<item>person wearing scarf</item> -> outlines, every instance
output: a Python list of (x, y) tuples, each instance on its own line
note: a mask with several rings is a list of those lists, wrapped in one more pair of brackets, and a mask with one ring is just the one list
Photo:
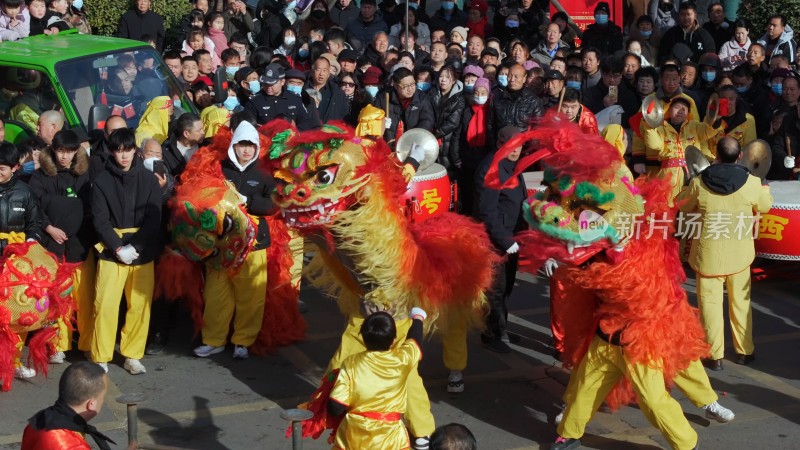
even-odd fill
[(91, 436), (98, 448), (102, 450), (110, 450), (109, 442), (115, 445), (117, 444), (87, 422), (97, 416), (102, 409), (109, 383), (107, 375), (101, 366), (88, 361), (80, 361), (69, 366), (64, 372), (59, 382), (59, 397), (54, 405), (40, 411), (30, 418), (24, 432), (21, 446), (21, 450), (55, 450), (59, 449), (82, 450), (91, 450), (90, 445), (85, 441), (85, 436)]
[(487, 13), (488, 11), (488, 5), (485, 0), (472, 0), (467, 8), (468, 12), (468, 22), (467, 24), (469, 32), (468, 37), (475, 35), (479, 36), (485, 40), (492, 35), (492, 28), (488, 21)]
[(472, 96), (466, 96), (467, 105), (462, 117), (462, 127), (467, 131), (462, 134), (461, 156), (462, 164), (459, 183), (461, 202), (461, 212), (466, 215), (472, 215), (474, 210), (475, 186), (475, 172), (479, 164), (489, 152), (490, 148), (487, 136), (487, 128), (492, 121), (490, 120), (491, 110), (490, 104), (491, 88), (490, 80), (482, 77), (476, 80)]

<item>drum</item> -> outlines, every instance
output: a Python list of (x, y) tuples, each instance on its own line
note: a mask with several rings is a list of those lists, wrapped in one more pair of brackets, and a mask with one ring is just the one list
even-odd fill
[(769, 181), (770, 190), (774, 200), (771, 209), (760, 217), (758, 235), (755, 241), (756, 256), (769, 259), (784, 260), (800, 260), (800, 182), (796, 181)]
[(543, 171), (535, 171), (533, 172), (525, 172), (522, 174), (525, 182), (526, 188), (526, 196), (528, 197), (532, 196), (536, 192), (545, 190), (547, 186), (543, 185)]
[(437, 163), (433, 164), (415, 175), (407, 190), (401, 197), (402, 206), (406, 209), (406, 213), (412, 221), (421, 220), (440, 215), (449, 210), (452, 196), (450, 180), (449, 179), (445, 167)]

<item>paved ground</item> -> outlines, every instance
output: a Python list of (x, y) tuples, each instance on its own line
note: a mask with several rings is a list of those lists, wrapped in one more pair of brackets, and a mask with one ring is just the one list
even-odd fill
[[(306, 341), (267, 357), (234, 362), (229, 351), (206, 359), (192, 357), (189, 326), (184, 322), (165, 353), (144, 359), (149, 373), (133, 377), (121, 368), (121, 360), (115, 360), (110, 369), (112, 384), (106, 409), (92, 422), (118, 442), (117, 448), (126, 448), (126, 409), (112, 400), (121, 393), (140, 392), (150, 398), (139, 410), (139, 435), (142, 443), (210, 450), (233, 449), (290, 449), (292, 443), (283, 437), (286, 423), (278, 417), (282, 408), (294, 406), (313, 391), (313, 385), (338, 343), (342, 322), (333, 303), (312, 290), (304, 290), (302, 295), (312, 310), (306, 316), (310, 331)], [(447, 371), (442, 367), (440, 346), (435, 339), (425, 345), (425, 358), (420, 368), (429, 391), (437, 423), (462, 422), (478, 436), (479, 448), (488, 450), (545, 448), (554, 435), (553, 420), (568, 376), (549, 355), (548, 306), (547, 282), (524, 275), (519, 281), (511, 302), (511, 329), (524, 337), (511, 355), (497, 355), (481, 347), (477, 333), (470, 335), (471, 353), (464, 394), (452, 395), (445, 392)], [(746, 367), (727, 362), (723, 371), (711, 373), (713, 387), (720, 393), (720, 402), (736, 411), (737, 419), (729, 425), (710, 424), (698, 409), (677, 394), (688, 417), (701, 436), (701, 448), (729, 450), (751, 448), (800, 449), (800, 372), (797, 360), (800, 348), (800, 306), (796, 278), (755, 283), (754, 314), (758, 360)], [(58, 377), (66, 366), (52, 366), (50, 378), (38, 377), (30, 382), (17, 381), (10, 393), (0, 393), (0, 449), (18, 449), (26, 419), (56, 399)], [(626, 408), (616, 413), (599, 412), (588, 428), (584, 448), (607, 449), (665, 449), (665, 442), (636, 408)], [(305, 441), (305, 448), (313, 450), (330, 448), (321, 441)], [(74, 361), (83, 358), (78, 353), (68, 355)], [(694, 293), (693, 280), (689, 280), (687, 290)]]

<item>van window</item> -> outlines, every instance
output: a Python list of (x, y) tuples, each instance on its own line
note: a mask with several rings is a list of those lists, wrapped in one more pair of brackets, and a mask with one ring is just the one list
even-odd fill
[(3, 82), (3, 87), (0, 91), (0, 112), (4, 121), (17, 121), (35, 133), (37, 129), (38, 119), (42, 112), (49, 110), (59, 110), (61, 106), (52, 84), (46, 74), (34, 69), (15, 67), (0, 67), (0, 78)]

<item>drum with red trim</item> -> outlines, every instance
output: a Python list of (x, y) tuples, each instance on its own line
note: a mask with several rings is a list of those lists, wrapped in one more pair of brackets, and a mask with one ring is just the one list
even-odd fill
[(525, 182), (526, 192), (526, 196), (529, 197), (536, 193), (537, 191), (541, 191), (545, 190), (547, 186), (543, 185), (543, 171), (535, 171), (531, 172), (525, 172), (522, 174)]
[(407, 190), (401, 197), (402, 204), (410, 218), (415, 221), (422, 220), (439, 215), (449, 210), (451, 202), (451, 185), (445, 168), (438, 163), (434, 163), (414, 176)]
[(771, 193), (773, 197), (773, 204), (768, 213), (761, 214), (759, 225), (758, 235), (755, 241), (755, 248), (758, 256), (763, 258), (781, 260), (800, 260), (800, 181), (773, 181), (769, 183)]

